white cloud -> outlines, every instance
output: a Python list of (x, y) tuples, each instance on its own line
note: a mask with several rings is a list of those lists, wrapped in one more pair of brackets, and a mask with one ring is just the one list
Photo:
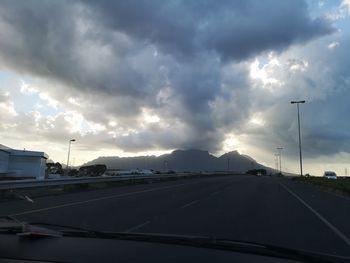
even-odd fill
[(39, 94), (39, 98), (44, 101), (45, 101), (47, 105), (55, 109), (58, 109), (59, 103), (59, 102), (51, 97), (49, 93), (45, 92), (40, 92)]
[(249, 123), (255, 126), (264, 126), (266, 123), (262, 117), (261, 114), (254, 114), (254, 115), (249, 121)]
[(17, 113), (14, 106), (14, 102), (11, 100), (10, 95), (8, 92), (1, 92), (0, 90), (0, 102), (1, 116), (5, 117), (6, 116), (16, 116), (17, 114)]
[(74, 105), (78, 106), (82, 105), (74, 98), (72, 97), (69, 97), (68, 100), (68, 102)]
[(336, 21), (341, 19), (345, 19), (346, 17), (350, 15), (350, 0), (342, 0), (338, 7), (337, 8), (326, 13), (326, 17), (331, 20)]
[(109, 121), (108, 125), (111, 127), (116, 127), (117, 126), (117, 122), (112, 120), (110, 121)]
[(290, 59), (287, 63), (291, 72), (298, 72), (296, 71), (302, 72), (306, 71), (309, 66), (309, 63), (307, 61), (294, 59)]
[(332, 42), (327, 46), (328, 49), (333, 50), (339, 46), (339, 42), (334, 42), (336, 41)]
[(25, 81), (21, 80), (20, 88), (20, 92), (26, 95), (30, 95), (35, 94), (39, 92), (38, 90), (27, 83)]
[(276, 68), (280, 67), (281, 65), (277, 58), (269, 56), (269, 61), (265, 64), (261, 66), (259, 61), (257, 57), (254, 62), (251, 63), (250, 68), (250, 76), (253, 80), (257, 80), (261, 83), (257, 83), (257, 87), (265, 88), (271, 91), (284, 85), (283, 81), (279, 79), (273, 74)]
[(224, 140), (223, 143), (223, 148), (221, 152), (219, 153), (221, 154), (235, 150), (240, 149), (240, 151), (245, 151), (244, 145), (242, 145), (242, 144), (238, 138), (238, 136), (233, 134), (234, 133), (230, 133), (226, 135)]
[(157, 123), (161, 121), (160, 117), (151, 110), (143, 107), (141, 117), (141, 121), (147, 123), (145, 124), (153, 123)]
[(340, 8), (341, 8), (347, 11), (347, 14), (350, 14), (350, 0), (343, 0), (341, 3)]

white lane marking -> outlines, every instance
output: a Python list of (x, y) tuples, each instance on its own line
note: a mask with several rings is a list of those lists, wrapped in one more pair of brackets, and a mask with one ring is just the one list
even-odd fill
[[(94, 202), (104, 200), (121, 197), (129, 196), (144, 193), (163, 190), (167, 189), (176, 188), (181, 186), (195, 184), (195, 183), (191, 182), (193, 183), (180, 184), (173, 186), (160, 187), (138, 191), (129, 193), (119, 194), (108, 196), (81, 201), (68, 203), (44, 208), (25, 211), (17, 213), (10, 214), (9, 216), (18, 216), (22, 215), (35, 213), (45, 211), (66, 207)], [(200, 182), (195, 182), (198, 183)]]
[(152, 221), (147, 221), (143, 223), (130, 228), (123, 232), (129, 233), (127, 232), (131, 232), (140, 228), (150, 223)]
[(189, 203), (188, 203), (181, 207), (181, 208), (185, 208), (190, 206), (198, 202), (198, 200), (194, 200), (196, 201), (193, 201)]
[(326, 219), (309, 205), (300, 197), (286, 186), (284, 184), (280, 183), (279, 183), (282, 187), (299, 201), (307, 208), (313, 213), (324, 223), (340, 238), (349, 246), (350, 246), (350, 239), (337, 228)]

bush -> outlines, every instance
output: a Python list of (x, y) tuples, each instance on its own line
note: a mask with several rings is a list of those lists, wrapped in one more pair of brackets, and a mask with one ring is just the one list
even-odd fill
[(324, 187), (328, 189), (342, 192), (350, 195), (350, 180), (347, 178), (339, 178), (339, 177), (335, 180), (328, 179), (323, 177), (317, 177), (311, 176), (307, 177), (306, 176), (302, 177), (296, 177), (292, 180), (306, 182), (316, 185)]

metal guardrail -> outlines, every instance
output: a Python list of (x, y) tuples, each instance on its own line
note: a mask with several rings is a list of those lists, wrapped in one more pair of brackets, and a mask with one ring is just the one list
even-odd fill
[(177, 174), (175, 175), (132, 175), (100, 177), (94, 177), (72, 178), (61, 178), (57, 179), (33, 180), (7, 181), (0, 182), (0, 190), (7, 190), (22, 189), (42, 187), (55, 186), (68, 185), (79, 184), (102, 183), (123, 181), (138, 180), (154, 180), (168, 178), (180, 178), (194, 176), (197, 174)]

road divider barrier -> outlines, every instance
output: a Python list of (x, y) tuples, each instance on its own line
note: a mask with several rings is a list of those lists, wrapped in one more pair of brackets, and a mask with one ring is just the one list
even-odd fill
[(126, 175), (99, 177), (89, 177), (67, 178), (48, 179), (42, 180), (37, 180), (33, 179), (13, 181), (4, 181), (0, 182), (0, 190), (8, 190), (23, 189), (44, 187), (59, 186), (81, 184), (93, 184), (102, 183), (117, 182), (128, 181), (132, 182), (139, 181), (155, 181), (165, 179), (175, 179), (195, 177), (203, 176), (218, 175), (226, 175), (219, 173), (221, 174), (193, 173), (180, 173), (168, 175), (166, 174), (152, 175)]

